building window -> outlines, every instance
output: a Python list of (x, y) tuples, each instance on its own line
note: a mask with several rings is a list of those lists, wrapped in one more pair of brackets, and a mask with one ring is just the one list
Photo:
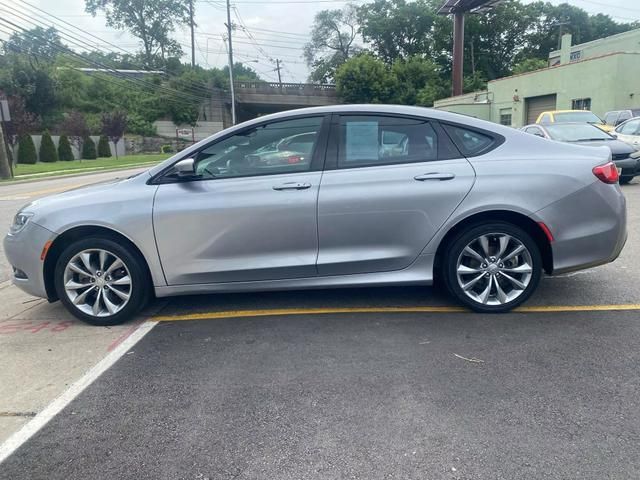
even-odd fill
[(510, 126), (512, 125), (512, 109), (501, 109), (500, 112), (500, 123), (501, 125)]
[(575, 110), (590, 110), (591, 108), (591, 99), (589, 98), (583, 98), (581, 99), (573, 99), (572, 102), (572, 109)]

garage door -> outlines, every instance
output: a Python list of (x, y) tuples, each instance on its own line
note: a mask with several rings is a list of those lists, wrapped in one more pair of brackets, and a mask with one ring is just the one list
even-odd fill
[(556, 94), (548, 95), (543, 96), (531, 97), (525, 99), (527, 124), (535, 123), (538, 117), (542, 112), (556, 109)]

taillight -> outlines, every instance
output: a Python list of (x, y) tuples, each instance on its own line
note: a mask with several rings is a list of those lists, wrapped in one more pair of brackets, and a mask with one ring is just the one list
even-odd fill
[(618, 182), (619, 176), (617, 168), (613, 162), (609, 162), (609, 163), (602, 165), (597, 166), (593, 168), (593, 172), (596, 177), (603, 182), (609, 184), (613, 184)]

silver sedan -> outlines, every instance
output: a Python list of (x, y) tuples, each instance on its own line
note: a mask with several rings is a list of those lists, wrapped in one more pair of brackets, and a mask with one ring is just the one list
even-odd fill
[[(150, 297), (198, 293), (334, 287), (340, 286), (433, 284), (434, 280), (443, 282), (456, 300), (479, 312), (505, 312), (521, 304), (535, 291), (543, 272), (557, 274), (614, 261), (626, 241), (626, 209), (611, 151), (605, 147), (590, 148), (552, 142), (498, 125), (450, 113), (416, 107), (359, 105), (303, 109), (262, 117), (222, 131), (137, 176), (120, 181), (88, 187), (37, 200), (19, 211), (5, 241), (5, 250), (14, 272), (13, 283), (33, 295), (62, 301), (72, 314), (93, 325), (113, 325), (132, 317)], [(301, 135), (312, 140), (307, 153), (283, 162), (264, 162), (260, 154), (264, 148)]]

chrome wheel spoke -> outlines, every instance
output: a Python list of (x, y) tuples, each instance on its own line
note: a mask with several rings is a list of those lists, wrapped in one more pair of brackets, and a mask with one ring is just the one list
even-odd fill
[(511, 252), (503, 258), (500, 260), (504, 261), (502, 262), (507, 261), (526, 250), (524, 246), (520, 244)]
[(502, 272), (513, 273), (523, 274), (528, 273), (532, 273), (532, 267), (528, 264), (524, 264), (514, 267), (506, 267), (501, 269)]
[(486, 305), (490, 297), (491, 292), (494, 282), (494, 278), (491, 276), (485, 289), (480, 293), (479, 298), (480, 302)]
[(468, 245), (464, 250), (463, 253), (471, 257), (480, 262), (484, 262), (484, 257), (474, 250)]
[(479, 236), (478, 241), (482, 249), (484, 256), (484, 258), (488, 258), (490, 256), (489, 243), (489, 239), (487, 235), (484, 235), (480, 237)]
[(507, 249), (511, 239), (511, 237), (507, 235), (502, 235), (499, 239), (499, 248), (498, 252), (495, 256), (499, 259), (501, 259)]
[(502, 304), (507, 303), (508, 299), (507, 295), (502, 288), (498, 280), (496, 278), (494, 282), (496, 289), (496, 297), (498, 301)]
[(88, 249), (78, 253), (70, 259), (65, 268), (63, 275), (64, 288), (68, 299), (81, 311), (85, 314), (97, 317), (108, 317), (119, 312), (129, 303), (133, 290), (133, 282), (128, 267), (118, 256), (111, 252), (103, 249)]
[(128, 294), (110, 286), (107, 286), (107, 287), (110, 291), (114, 293), (123, 300), (127, 300), (129, 299), (129, 295)]
[(462, 286), (463, 290), (467, 291), (474, 287), (484, 276), (484, 273), (480, 273), (479, 275), (475, 277), (470, 281)]
[(522, 290), (526, 289), (526, 285), (522, 282), (518, 280), (506, 273), (503, 273), (502, 276), (514, 285), (517, 289)]
[(460, 265), (457, 270), (459, 274), (465, 275), (470, 274), (478, 273), (482, 271), (481, 269), (469, 267), (465, 265)]
[(131, 280), (128, 276), (124, 276), (120, 278), (119, 279), (108, 282), (108, 285), (117, 285), (122, 286), (131, 284)]

